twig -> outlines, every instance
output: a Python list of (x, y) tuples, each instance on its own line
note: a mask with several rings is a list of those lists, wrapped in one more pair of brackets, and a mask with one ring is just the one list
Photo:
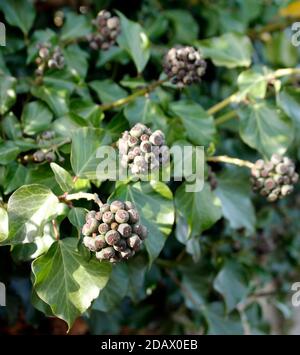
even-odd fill
[(136, 98), (147, 94), (148, 93), (152, 92), (153, 90), (161, 85), (167, 81), (169, 79), (162, 79), (164, 80), (159, 80), (139, 90), (128, 96), (115, 101), (114, 102), (105, 104), (99, 105), (99, 107), (102, 111), (106, 111), (112, 109), (122, 106), (130, 102), (135, 100)]
[(53, 229), (54, 231), (55, 239), (58, 240), (60, 239), (60, 236), (59, 231), (57, 226), (56, 221), (54, 218), (51, 222), (52, 222)]
[(64, 202), (73, 201), (71, 200), (85, 199), (91, 201), (93, 201), (100, 206), (104, 205), (103, 204), (99, 197), (96, 193), (92, 194), (91, 193), (79, 192), (80, 193), (69, 194), (65, 194), (61, 196), (59, 196), (59, 199)]
[(236, 158), (234, 158), (226, 156), (210, 156), (212, 157), (207, 157), (206, 160), (210, 162), (222, 163), (226, 163), (239, 166), (242, 167), (246, 167), (250, 169), (253, 168), (254, 164), (253, 163), (249, 161)]
[(215, 119), (215, 125), (218, 126), (225, 123), (238, 116), (236, 111), (233, 110), (228, 112), (223, 115), (220, 116)]

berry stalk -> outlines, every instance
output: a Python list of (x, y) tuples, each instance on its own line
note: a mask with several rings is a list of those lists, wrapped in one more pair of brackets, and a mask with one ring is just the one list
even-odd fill
[(249, 161), (236, 158), (234, 158), (226, 156), (211, 156), (213, 157), (208, 157), (206, 160), (210, 162), (221, 163), (226, 163), (242, 167), (246, 167), (250, 169), (251, 169), (255, 166), (254, 165), (253, 163)]

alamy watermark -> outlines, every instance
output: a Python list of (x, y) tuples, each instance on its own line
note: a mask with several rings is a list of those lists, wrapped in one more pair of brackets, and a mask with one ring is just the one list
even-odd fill
[(295, 292), (292, 297), (291, 301), (293, 306), (295, 307), (299, 307), (300, 305), (300, 282), (296, 282), (292, 284), (291, 289), (292, 291), (296, 291)]
[(6, 288), (4, 283), (0, 282), (0, 308), (1, 306), (5, 307), (6, 305)]
[[(200, 192), (204, 186), (204, 169), (205, 163), (204, 146), (188, 146), (174, 145), (169, 149), (169, 153), (166, 160), (164, 156), (164, 164), (162, 169), (151, 169), (150, 165), (146, 166), (144, 174), (135, 175), (131, 174), (127, 166), (125, 166), (116, 149), (111, 146), (103, 146), (99, 147), (96, 153), (96, 156), (100, 161), (96, 168), (96, 176), (99, 181), (109, 180), (110, 181), (128, 181), (128, 179), (144, 181), (154, 180), (167, 182), (172, 179), (175, 181), (181, 181), (185, 180), (187, 183), (185, 186), (186, 192)], [(159, 157), (160, 161), (163, 157)]]
[(1, 22), (0, 23), (0, 46), (6, 46), (6, 29), (5, 25)]
[(296, 47), (300, 46), (300, 22), (294, 22), (291, 27), (293, 33), (291, 37), (291, 41), (292, 45)]

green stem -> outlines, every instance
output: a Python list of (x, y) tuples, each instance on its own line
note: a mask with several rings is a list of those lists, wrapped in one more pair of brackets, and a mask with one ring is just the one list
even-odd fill
[(234, 158), (226, 156), (210, 156), (212, 157), (207, 157), (206, 161), (211, 162), (222, 163), (226, 163), (242, 167), (246, 167), (250, 169), (253, 168), (254, 164), (253, 163), (249, 161), (236, 158)]
[(226, 113), (225, 114), (220, 116), (215, 119), (215, 125), (218, 126), (227, 122), (236, 117), (237, 117), (237, 112), (233, 110), (234, 111), (230, 111)]
[(169, 79), (162, 79), (164, 80), (159, 80), (139, 90), (128, 96), (115, 101), (114, 102), (105, 104), (99, 105), (99, 107), (102, 111), (106, 111), (112, 109), (122, 106), (133, 101), (138, 97), (145, 95), (151, 92), (156, 88), (164, 83)]
[(91, 201), (93, 201), (100, 206), (104, 205), (103, 204), (99, 197), (96, 193), (92, 194), (93, 193), (78, 192), (80, 193), (69, 194), (65, 194), (59, 197), (61, 200), (66, 202), (74, 200), (85, 199)]
[[(213, 106), (207, 110), (208, 115), (213, 115), (217, 112), (221, 110), (232, 103), (237, 102), (239, 102), (239, 92), (237, 91), (231, 95)], [(264, 79), (268, 82), (285, 76), (295, 75), (300, 74), (300, 68), (282, 68), (284, 69), (279, 69), (274, 72), (266, 74)]]

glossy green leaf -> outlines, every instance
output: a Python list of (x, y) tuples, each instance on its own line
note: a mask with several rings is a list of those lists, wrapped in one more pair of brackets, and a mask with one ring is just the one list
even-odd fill
[(265, 97), (268, 83), (267, 81), (266, 74), (260, 70), (250, 69), (242, 72), (238, 77), (237, 81), (239, 88), (239, 94), (241, 100), (248, 96), (253, 98), (262, 99)]
[(292, 142), (294, 135), (292, 121), (285, 116), (283, 114), (280, 110), (264, 102), (257, 102), (239, 109), (238, 111), (240, 119), (240, 134), (243, 141), (251, 147), (259, 151), (263, 155), (269, 157), (274, 153), (283, 154)]
[(73, 135), (72, 141), (71, 160), (71, 164), (74, 172), (77, 177), (92, 179), (96, 179), (97, 167), (100, 161), (100, 160), (96, 155), (98, 149), (102, 146), (110, 144), (111, 140), (110, 136), (103, 130), (99, 129), (91, 128), (82, 128), (75, 131)]
[(74, 186), (73, 180), (71, 175), (70, 175), (68, 171), (67, 171), (63, 168), (57, 164), (52, 162), (50, 165), (53, 172), (56, 180), (63, 192), (69, 192)]
[(4, 208), (0, 206), (0, 243), (8, 237), (9, 226), (8, 225), (8, 216), (7, 212)]
[(74, 208), (70, 209), (68, 216), (68, 218), (72, 224), (76, 227), (81, 230), (82, 226), (85, 224), (85, 217), (87, 212), (86, 209), (79, 207), (72, 207)]
[(250, 39), (246, 36), (240, 34), (234, 33), (225, 33), (219, 37), (215, 37), (197, 42), (197, 45), (203, 53), (205, 58), (210, 58), (216, 66), (224, 66), (228, 68), (243, 67), (249, 67), (251, 63), (251, 59), (253, 48)]
[(176, 192), (175, 197), (175, 205), (177, 210), (185, 219), (188, 224), (188, 236), (190, 237), (199, 236), (204, 231), (211, 227), (222, 217), (221, 204), (220, 200), (216, 196), (210, 189), (208, 185), (205, 183), (204, 187), (201, 191), (197, 192), (186, 192), (186, 182), (179, 187)]
[(24, 134), (25, 133), (29, 135), (33, 135), (46, 130), (49, 126), (53, 118), (53, 114), (44, 103), (38, 101), (34, 101), (29, 103), (24, 106), (21, 118), (23, 125)]
[(198, 38), (198, 30), (199, 30), (197, 21), (193, 18), (192, 14), (188, 11), (180, 9), (181, 10), (174, 9), (172, 10), (168, 10), (163, 12), (164, 16), (172, 22), (170, 23), (174, 26), (174, 31), (172, 31), (172, 35), (171, 42), (175, 44), (180, 43), (185, 43), (189, 45), (190, 43)]
[(20, 150), (18, 146), (12, 141), (6, 141), (2, 143), (0, 143), (0, 166), (1, 164), (5, 165), (8, 164), (12, 161), (16, 159), (16, 158), (20, 152)]
[(122, 13), (118, 12), (121, 20), (122, 33), (118, 36), (117, 41), (120, 47), (124, 49), (127, 52), (134, 62), (138, 73), (141, 73), (144, 69), (150, 57), (150, 43), (148, 38), (146, 34), (141, 25), (137, 23), (127, 19)]
[(187, 136), (191, 142), (197, 145), (207, 145), (212, 142), (214, 135), (216, 132), (213, 117), (207, 114), (205, 110), (199, 105), (193, 102), (184, 101), (181, 101), (170, 104), (170, 108), (175, 114), (180, 117), (187, 132)]
[(36, 14), (32, 1), (28, 0), (11, 0), (7, 1), (1, 1), (0, 8), (3, 12), (7, 21), (10, 25), (15, 26), (21, 29), (24, 34), (28, 34), (28, 33), (32, 26), (35, 18)]
[(0, 115), (4, 115), (14, 104), (16, 100), (16, 90), (15, 92), (16, 86), (16, 80), (14, 77), (8, 76), (5, 75), (0, 73)]
[(74, 238), (66, 238), (53, 244), (47, 253), (35, 260), (32, 265), (32, 271), (34, 275), (34, 290), (41, 299), (50, 306), (54, 315), (67, 322), (69, 329), (76, 318), (89, 308), (93, 300), (98, 297), (99, 293), (105, 286), (108, 281), (111, 271), (111, 265), (108, 263), (101, 263), (94, 258), (88, 261), (77, 251), (77, 240)]
[(89, 83), (89, 86), (96, 92), (98, 96), (100, 101), (104, 103), (110, 103), (115, 101), (119, 99), (125, 98), (128, 95), (126, 90), (122, 89), (119, 85), (115, 83), (111, 80), (110, 79), (106, 79), (101, 81), (99, 80)]
[(53, 194), (49, 188), (41, 185), (34, 184), (32, 185), (26, 185), (21, 187), (13, 193), (9, 199), (7, 207), (9, 219), (9, 237), (5, 242), (9, 244), (27, 243), (33, 241), (35, 237), (42, 235), (43, 228), (46, 222), (55, 217), (57, 213), (59, 202), (57, 197)]
[(85, 37), (87, 35), (91, 32), (91, 24), (88, 17), (83, 15), (76, 15), (75, 13), (69, 12), (66, 17), (66, 20), (61, 33), (61, 40), (66, 42), (74, 40), (81, 37)]
[(9, 112), (3, 117), (2, 122), (2, 127), (5, 134), (10, 140), (14, 140), (18, 139), (22, 137), (22, 131), (20, 122), (17, 118), (13, 113), (14, 112)]

